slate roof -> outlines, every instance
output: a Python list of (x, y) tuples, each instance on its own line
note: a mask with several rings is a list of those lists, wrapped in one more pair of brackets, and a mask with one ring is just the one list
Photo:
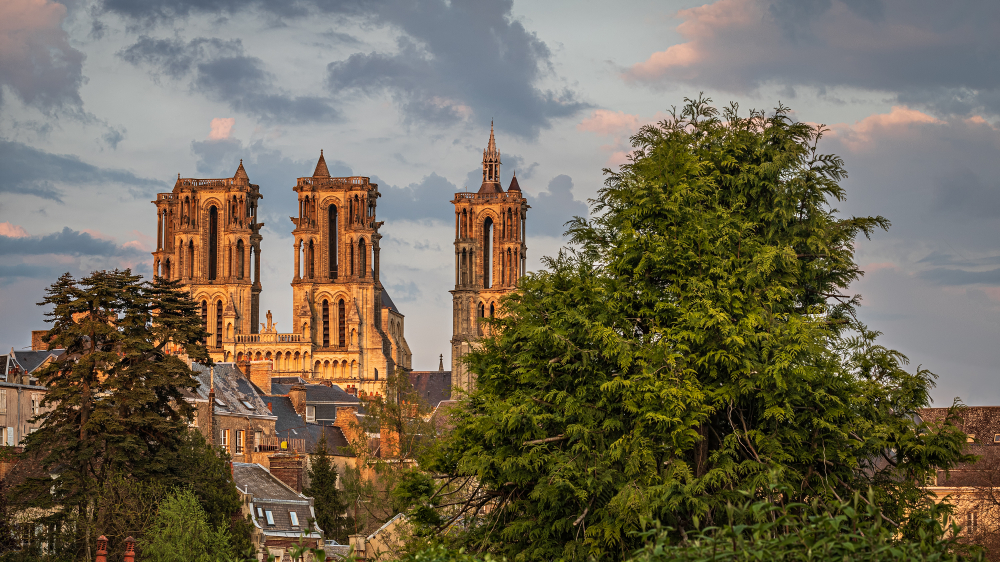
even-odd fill
[(361, 401), (357, 397), (347, 393), (338, 386), (329, 386), (318, 384), (297, 383), (289, 384), (276, 383), (277, 378), (273, 378), (271, 388), (273, 395), (287, 395), (291, 388), (295, 384), (301, 384), (306, 387), (306, 402), (310, 404), (315, 403), (358, 403)]
[(477, 193), (480, 194), (503, 193), (504, 191), (500, 183), (496, 182), (484, 181), (479, 189)]
[[(315, 517), (310, 498), (296, 492), (274, 476), (261, 465), (235, 462), (232, 464), (233, 474), (233, 481), (237, 488), (251, 496), (252, 517), (255, 525), (262, 530), (265, 535), (296, 536), (302, 534), (313, 537), (319, 537), (318, 533), (307, 533), (309, 519)], [(296, 512), (299, 525), (294, 525), (289, 512)], [(273, 524), (268, 523), (265, 512), (271, 512)]]
[(300, 415), (295, 411), (290, 399), (286, 396), (271, 395), (262, 397), (264, 401), (271, 404), (272, 412), (277, 417), (275, 428), (277, 435), (291, 439), (305, 439), (306, 452), (314, 452), (318, 442), (325, 435), (328, 449), (332, 454), (347, 455), (349, 444), (341, 429), (332, 425), (332, 420), (322, 420), (328, 423), (306, 423)]
[(255, 500), (292, 500), (307, 501), (305, 497), (290, 488), (259, 464), (232, 462), (233, 483), (241, 490), (248, 492)]
[(516, 174), (516, 172), (513, 176), (508, 189), (508, 192), (513, 191), (515, 191), (520, 192), (521, 190), (517, 181)]
[(43, 364), (45, 360), (51, 357), (58, 357), (65, 351), (60, 349), (54, 350), (24, 351), (11, 351), (11, 355), (15, 363), (19, 365), (26, 372), (30, 374)]
[(398, 314), (402, 315), (401, 313), (394, 303), (386, 290), (383, 286), (380, 291), (381, 299), (381, 306), (384, 308), (388, 308), (392, 311)]
[[(273, 417), (266, 404), (250, 382), (234, 363), (216, 363), (213, 367), (215, 373), (214, 378), (215, 397), (214, 412), (218, 414), (230, 414), (248, 416)], [(208, 367), (195, 363), (191, 366), (196, 373), (195, 377), (199, 384), (194, 393), (194, 398), (207, 401), (212, 382), (211, 372)]]
[(451, 400), (451, 392), (452, 386), (451, 375), (451, 371), (411, 371), (409, 374), (410, 380), (415, 392), (429, 407), (434, 408), (442, 401)]

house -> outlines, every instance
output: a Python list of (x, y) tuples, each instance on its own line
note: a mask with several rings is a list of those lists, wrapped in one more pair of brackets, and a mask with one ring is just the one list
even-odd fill
[(276, 561), (290, 560), (292, 549), (298, 545), (321, 549), (324, 544), (323, 531), (314, 525), (315, 515), (313, 499), (293, 489), (263, 466), (256, 463), (232, 462), (233, 480), (243, 499), (243, 515), (253, 522), (252, 541), (261, 553), (259, 560), (266, 560), (264, 553), (275, 557)]
[(0, 367), (2, 367), (0, 381), (28, 385), (38, 385), (37, 373), (54, 359), (58, 357), (65, 351), (61, 349), (47, 350), (16, 351), (12, 348), (9, 354), (0, 357)]
[(407, 539), (412, 531), (408, 519), (405, 514), (400, 513), (393, 517), (378, 529), (369, 535), (351, 535), (350, 540), (350, 545), (353, 549), (357, 560), (361, 561), (380, 560), (394, 560), (399, 558)]
[[(348, 393), (335, 384), (316, 384), (308, 383), (299, 377), (271, 377), (269, 394), (278, 395), (295, 396), (296, 404), (301, 404), (305, 407), (300, 414), (304, 416), (306, 422), (332, 425), (336, 418), (337, 408), (343, 407), (360, 406), (360, 400), (356, 395)], [(300, 391), (304, 391), (304, 395), (300, 395)]]
[(209, 442), (225, 449), (235, 461), (267, 464), (267, 456), (281, 449), (275, 426), (277, 418), (268, 408), (255, 387), (234, 363), (217, 363), (211, 368), (193, 362), (192, 367), (199, 386), (184, 396), (197, 410), (191, 426), (198, 428)]

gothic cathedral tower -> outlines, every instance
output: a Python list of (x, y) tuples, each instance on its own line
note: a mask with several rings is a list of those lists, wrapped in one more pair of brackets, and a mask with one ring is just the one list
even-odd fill
[(200, 304), (203, 325), (210, 334), (208, 346), (213, 361), (232, 361), (231, 347), (224, 344), (233, 342), (238, 335), (257, 333), (260, 291), (260, 248), (262, 223), (257, 223), (257, 202), (262, 196), (257, 185), (251, 184), (241, 161), (233, 178), (209, 179), (178, 178), (171, 193), (159, 193), (153, 203), (158, 207), (157, 248), (154, 254), (154, 274), (170, 279), (180, 280), (189, 290), (193, 299)]
[(500, 183), (500, 155), (496, 147), (492, 123), (490, 137), (483, 158), (483, 182), (477, 193), (465, 192), (455, 194), (456, 229), (455, 250), (456, 270), (455, 289), (451, 291), (453, 298), (452, 374), (453, 385), (467, 392), (475, 387), (474, 375), (469, 373), (462, 359), (479, 338), (484, 335), (484, 327), (480, 319), (501, 314), (499, 299), (514, 289), (518, 280), (525, 272), (526, 247), (525, 242), (525, 221), (528, 204), (522, 194), (515, 175), (505, 193)]
[(355, 384), (367, 392), (379, 392), (387, 376), (398, 366), (409, 368), (409, 349), (402, 338), (402, 316), (385, 294), (379, 278), (380, 227), (383, 223), (376, 220), (378, 185), (370, 182), (368, 177), (331, 177), (322, 152), (312, 177), (298, 178), (294, 191), (298, 194), (299, 216), (290, 218), (294, 224), (295, 273), (292, 281), (294, 331), (312, 343), (312, 355), (302, 367), (311, 370), (313, 376), (345, 384)]

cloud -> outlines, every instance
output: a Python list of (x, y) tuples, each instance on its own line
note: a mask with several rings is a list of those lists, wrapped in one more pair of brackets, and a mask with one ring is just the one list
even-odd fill
[(61, 27), (68, 11), (65, 5), (47, 0), (4, 0), (0, 5), (0, 102), (2, 102), (2, 87), (5, 86), (25, 103), (46, 110), (67, 106), (81, 106), (79, 89), (83, 81), (82, 68), (84, 54), (69, 45), (68, 34)]
[(586, 203), (576, 200), (573, 195), (573, 181), (570, 176), (562, 174), (557, 176), (550, 181), (546, 192), (542, 192), (535, 196), (527, 196), (531, 208), (528, 212), (525, 226), (529, 237), (539, 235), (559, 237), (566, 231), (565, 223), (575, 216), (588, 217), (588, 208)]
[(48, 200), (61, 201), (62, 192), (56, 185), (61, 184), (86, 184), (112, 182), (124, 184), (134, 188), (161, 188), (166, 185), (161, 181), (140, 177), (126, 170), (100, 168), (83, 162), (77, 156), (52, 154), (19, 142), (0, 140), (0, 193), (12, 193), (34, 195)]
[(9, 222), (2, 222), (0, 225), (0, 236), (12, 238), (22, 238), (30, 236), (24, 228), (18, 225), (14, 225)]
[(211, 140), (224, 140), (230, 137), (235, 122), (235, 118), (213, 118), (210, 125), (211, 129), (208, 139)]
[[(214, 0), (208, 3), (194, 0), (104, 0), (100, 5), (102, 11), (115, 13), (147, 27), (199, 14), (234, 14), (256, 9), (281, 19), (321, 14), (357, 19), (367, 26), (386, 27), (401, 33), (395, 51), (359, 53), (329, 64), (327, 80), (330, 90), (341, 97), (389, 93), (412, 123), (448, 124), (470, 120), (481, 125), (495, 116), (498, 128), (528, 139), (537, 138), (540, 130), (550, 127), (552, 120), (570, 116), (587, 107), (570, 88), (544, 88), (540, 82), (555, 76), (549, 46), (511, 14), (512, 1), (480, 2), (433, 0), (375, 0), (368, 2), (329, 2), (325, 0), (299, 0), (288, 2), (272, 0)], [(154, 40), (147, 37), (137, 42), (135, 51), (148, 51), (176, 76), (196, 58), (175, 40)], [(199, 72), (226, 74), (239, 69), (248, 84), (259, 84), (260, 60), (240, 54), (245, 60), (230, 60), (218, 68), (198, 68)], [(244, 90), (244, 81), (236, 80), (232, 87), (240, 89), (239, 105), (268, 105), (261, 102), (248, 103), (255, 90)], [(227, 88), (198, 80), (194, 83), (213, 92)], [(301, 100), (302, 105), (320, 104), (326, 100), (311, 98)], [(332, 38), (349, 45), (351, 38), (338, 34)], [(315, 106), (301, 109), (315, 112)]]
[(159, 39), (143, 35), (133, 44), (121, 50), (117, 55), (134, 66), (149, 66), (155, 79), (165, 76), (175, 80), (188, 80), (190, 89), (216, 101), (227, 103), (233, 110), (255, 116), (267, 122), (282, 123), (328, 122), (339, 119), (340, 114), (329, 99), (312, 96), (294, 96), (275, 85), (274, 76), (266, 70), (262, 59), (246, 55), (241, 40), (223, 40), (215, 38), (197, 38), (185, 43), (180, 39)]
[(965, 114), (982, 109), (995, 114), (1000, 111), (1000, 70), (994, 62), (994, 53), (1000, 51), (1000, 38), (993, 23), (1000, 19), (1000, 4), (989, 2), (940, 3), (934, 0), (829, 0), (810, 2), (787, 0), (720, 0), (703, 6), (679, 11), (677, 30), (685, 40), (653, 55), (623, 71), (623, 78), (630, 83), (659, 87), (682, 83), (740, 93), (752, 92), (763, 85), (827, 87), (841, 86), (894, 94), (900, 103), (928, 108), (942, 114)]
[(75, 256), (134, 256), (138, 252), (144, 256), (144, 251), (129, 247), (117, 245), (114, 241), (98, 238), (86, 232), (79, 232), (64, 226), (62, 231), (42, 236), (14, 236), (0, 235), (0, 256), (56, 254)]
[(379, 185), (379, 190), (382, 195), (379, 200), (376, 211), (380, 219), (401, 220), (439, 219), (448, 223), (453, 217), (453, 207), (449, 202), (460, 189), (454, 184), (436, 173), (432, 172), (420, 181), (401, 187), (386, 184), (377, 178), (373, 178)]

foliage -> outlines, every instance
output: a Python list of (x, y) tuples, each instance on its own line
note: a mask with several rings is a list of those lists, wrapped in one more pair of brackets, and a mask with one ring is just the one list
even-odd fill
[(191, 490), (182, 489), (169, 494), (160, 504), (152, 530), (141, 543), (144, 554), (144, 560), (151, 562), (207, 562), (227, 558), (231, 550), (227, 531), (218, 529), (209, 524), (207, 515), (200, 505), (196, 496)]
[[(53, 523), (77, 517), (77, 556), (91, 558), (86, 549), (96, 539), (92, 532), (93, 492), (114, 473), (142, 480), (167, 473), (174, 452), (186, 434), (193, 407), (182, 399), (182, 391), (196, 386), (191, 369), (178, 357), (167, 353), (170, 348), (183, 349), (192, 360), (210, 361), (202, 340), (206, 337), (195, 305), (177, 281), (161, 279), (146, 283), (128, 270), (98, 271), (78, 281), (67, 273), (47, 289), (47, 295), (40, 305), (53, 307), (46, 315), (52, 325), (45, 338), (50, 347), (66, 349), (65, 353), (39, 372), (39, 383), (49, 388), (41, 405), (51, 409), (39, 415), (40, 429), (26, 438), (26, 457), (38, 462), (45, 472), (44, 477), (29, 479), (18, 491), (29, 506), (55, 510), (46, 522)], [(59, 474), (54, 481), (47, 474)]]
[(503, 314), (467, 360), (478, 381), (454, 432), (421, 465), (442, 477), (441, 490), (458, 482), (472, 491), (456, 506), (428, 531), (441, 533), (442, 539), (522, 560), (623, 559), (641, 544), (640, 533), (659, 520), (673, 539), (727, 519), (727, 506), (752, 497), (780, 507), (816, 500), (831, 501), (871, 488), (882, 515), (907, 539), (927, 535), (926, 501), (918, 485), (934, 466), (946, 469), (962, 459), (963, 434), (951, 424), (955, 410), (940, 428), (921, 424), (915, 411), (927, 405), (934, 375), (927, 370), (905, 371), (906, 357), (876, 344), (877, 335), (853, 316), (860, 299), (842, 293), (862, 274), (853, 258), (854, 238), (889, 226), (883, 217), (839, 218), (830, 204), (845, 197), (838, 181), (846, 175), (841, 158), (817, 152), (823, 129), (792, 121), (786, 108), (740, 116), (734, 104), (722, 114), (699, 98), (657, 125), (644, 127), (633, 138), (633, 160), (608, 176), (594, 204), (593, 220), (575, 219), (569, 231), (577, 248), (547, 261), (548, 270), (526, 277), (503, 303)]
[[(109, 559), (119, 559), (124, 555), (126, 538), (130, 536), (140, 542), (154, 523), (159, 503), (167, 494), (168, 488), (162, 483), (136, 480), (116, 473), (103, 482), (97, 491), (94, 503), (95, 536), (105, 535), (108, 540)], [(142, 560), (142, 548), (137, 548), (136, 556)]]
[(310, 485), (302, 492), (307, 496), (314, 497), (316, 516), (315, 523), (324, 531), (326, 538), (335, 540), (342, 544), (346, 544), (351, 531), (352, 525), (349, 517), (345, 515), (348, 507), (343, 497), (343, 492), (337, 488), (338, 474), (336, 468), (331, 462), (325, 438), (320, 439), (313, 455), (309, 473)]

